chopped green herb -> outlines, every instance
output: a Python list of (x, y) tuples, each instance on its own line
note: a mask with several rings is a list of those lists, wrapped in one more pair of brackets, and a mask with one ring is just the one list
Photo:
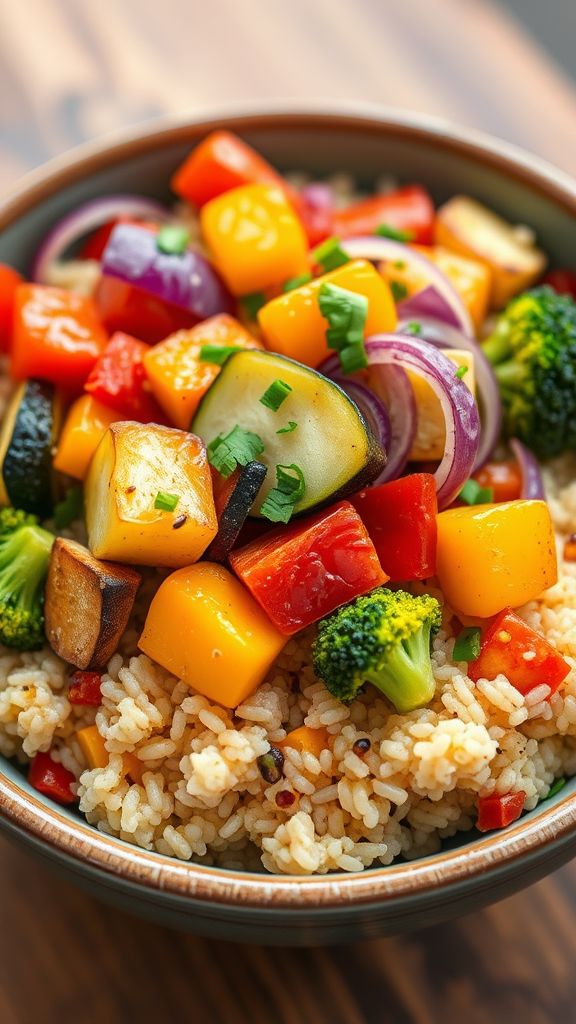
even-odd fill
[(241, 350), (240, 346), (222, 346), (210, 344), (206, 344), (201, 346), (199, 357), (201, 361), (203, 361), (217, 365), (222, 366), (233, 353)]
[(264, 445), (261, 438), (256, 434), (245, 430), (237, 424), (226, 436), (218, 435), (208, 446), (207, 450), (209, 463), (225, 478), (229, 477), (239, 465), (244, 466), (258, 457), (264, 450)]
[(277, 411), (288, 396), (292, 389), (290, 385), (279, 379), (277, 379), (269, 386), (259, 399), (260, 403), (273, 411)]
[(281, 428), (276, 431), (276, 434), (287, 434), (293, 432), (297, 427), (297, 422), (293, 421), (289, 421), (287, 426)]
[(557, 779), (554, 781), (545, 797), (542, 799), (548, 799), (554, 796), (562, 790), (566, 786), (567, 782), (566, 778), (562, 777)]
[(406, 269), (407, 264), (405, 260), (396, 260), (391, 264), (395, 269), (402, 270)]
[(492, 488), (484, 488), (480, 486), (477, 481), (473, 479), (469, 479), (464, 485), (458, 496), (465, 504), (474, 505), (492, 502), (494, 496)]
[(54, 522), (56, 529), (62, 529), (68, 526), (77, 519), (81, 517), (83, 508), (83, 492), (81, 486), (72, 486), (67, 491), (64, 499), (56, 504), (54, 510)]
[(262, 292), (258, 292), (241, 297), (239, 301), (247, 316), (252, 320), (256, 320), (258, 312), (267, 301), (265, 296)]
[(190, 241), (190, 236), (188, 231), (182, 225), (164, 225), (159, 230), (156, 237), (156, 246), (159, 251), (165, 254), (172, 255), (181, 255), (187, 248)]
[(469, 367), (465, 365), (460, 365), (455, 372), (455, 376), (460, 379), (464, 377), (468, 371)]
[(159, 491), (156, 496), (154, 503), (154, 508), (157, 509), (170, 512), (175, 510), (180, 500), (180, 496), (175, 494)]
[(276, 465), (276, 472), (277, 482), (275, 488), (270, 490), (260, 509), (261, 515), (273, 522), (288, 523), (294, 511), (295, 506), (303, 498), (305, 491), (305, 484), (304, 475), (299, 466), (292, 464), (290, 465)]
[(408, 290), (405, 284), (396, 280), (390, 280), (390, 287), (395, 302), (400, 302), (406, 298), (408, 294)]
[(350, 261), (349, 257), (342, 248), (340, 244), (340, 239), (334, 237), (328, 239), (323, 242), (312, 251), (311, 256), (314, 262), (321, 267), (325, 273), (334, 270)]
[(284, 282), (283, 287), (283, 292), (286, 293), (309, 283), (312, 279), (312, 273), (303, 273)]
[(481, 630), (477, 627), (470, 627), (462, 630), (458, 636), (455, 643), (453, 653), (453, 661), (458, 662), (462, 661), (467, 662), (474, 660), (480, 655), (480, 642)]
[(381, 223), (375, 230), (374, 234), (383, 237), (402, 242), (409, 242), (413, 241), (415, 236), (413, 232), (405, 230), (398, 229), (386, 223)]
[(420, 335), (422, 331), (422, 324), (416, 321), (410, 321), (404, 329), (404, 333), (416, 336)]
[(352, 372), (369, 366), (364, 346), (364, 331), (368, 308), (367, 297), (327, 282), (320, 286), (318, 298), (320, 313), (328, 320), (329, 326), (326, 335), (328, 346), (339, 353), (341, 364), (345, 372)]

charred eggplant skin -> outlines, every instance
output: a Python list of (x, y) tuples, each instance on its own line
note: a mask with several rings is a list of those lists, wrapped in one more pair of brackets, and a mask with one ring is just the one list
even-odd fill
[(267, 474), (267, 467), (257, 461), (253, 461), (238, 469), (238, 474), (221, 510), (218, 514), (219, 525), (217, 534), (205, 554), (205, 558), (214, 562), (226, 562), (229, 554), (233, 547), (247, 518)]
[(37, 515), (42, 519), (49, 517), (53, 508), (53, 473), (52, 466), (53, 448), (56, 441), (61, 419), (60, 402), (53, 385), (48, 382), (31, 379), (24, 382), (17, 390), (6, 413), (0, 434), (0, 452), (2, 484), (0, 488), (0, 503), (11, 505)]

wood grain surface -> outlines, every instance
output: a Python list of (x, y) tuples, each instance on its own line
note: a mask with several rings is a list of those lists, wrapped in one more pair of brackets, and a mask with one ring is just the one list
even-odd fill
[[(171, 0), (0, 0), (0, 189), (9, 186), (22, 172), (83, 139), (166, 112), (198, 111), (208, 104), (264, 99), (364, 99), (437, 114), (501, 135), (576, 173), (576, 88), (497, 6), (477, 0)], [(576, 865), (569, 866), (529, 890), (487, 910), (424, 933), (327, 950), (282, 950), (246, 947), (192, 938), (138, 921), (106, 907), (60, 881), (0, 839), (0, 1024), (41, 1024), (78, 1019), (84, 1024), (180, 1021), (216, 1024), (337, 1024), (505, 1024), (567, 1024), (576, 1018)], [(547, 0), (552, 18), (555, 0)]]

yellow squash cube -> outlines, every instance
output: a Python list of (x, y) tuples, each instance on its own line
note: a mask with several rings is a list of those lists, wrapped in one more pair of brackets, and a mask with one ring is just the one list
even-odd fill
[(287, 640), (274, 626), (251, 595), (229, 571), (214, 563), (204, 562), (173, 573), (163, 582), (152, 601), (139, 644), (141, 650), (199, 693), (228, 708), (234, 708), (249, 696), (261, 682)]
[[(424, 378), (409, 371), (408, 375), (413, 389), (417, 407), (417, 429), (410, 455), (410, 461), (429, 461), (440, 460), (444, 454), (446, 438), (445, 420), (440, 401), (433, 389)], [(443, 354), (455, 365), (455, 371), (460, 368), (466, 369), (462, 379), (474, 396), (475, 392), (474, 354), (468, 350), (444, 349)]]
[(69, 411), (59, 439), (58, 446), (54, 460), (54, 468), (58, 471), (81, 480), (85, 477), (92, 457), (102, 437), (109, 426), (120, 418), (118, 413), (96, 401), (91, 395), (85, 394), (75, 401)]
[(271, 350), (312, 367), (316, 367), (324, 361), (330, 353), (326, 339), (328, 323), (321, 313), (318, 303), (318, 292), (325, 282), (365, 296), (368, 300), (368, 310), (365, 331), (366, 336), (377, 333), (384, 333), (394, 330), (397, 321), (395, 306), (389, 286), (372, 264), (364, 260), (354, 260), (310, 282), (270, 301), (259, 312), (258, 317), (266, 345)]
[(308, 269), (308, 248), (306, 238), (301, 224), (281, 189), (275, 186), (254, 184), (235, 188), (208, 202), (202, 207), (200, 215), (202, 233), (219, 271), (234, 295), (245, 295), (260, 291), (302, 273)]
[[(217, 532), (217, 521), (213, 498), (210, 471), (203, 442), (193, 434), (160, 425), (123, 421), (109, 426), (92, 459), (85, 486), (85, 501), (89, 546), (92, 554), (99, 558), (135, 564), (175, 567), (190, 565), (200, 557)], [(172, 510), (158, 507), (159, 494), (178, 500)]]
[(507, 607), (516, 608), (537, 597), (557, 580), (557, 563), (553, 528), (547, 502), (539, 500), (519, 500), (505, 503), (463, 507), (444, 511), (438, 517), (437, 574), (440, 586), (452, 608), (468, 616), (487, 619)]

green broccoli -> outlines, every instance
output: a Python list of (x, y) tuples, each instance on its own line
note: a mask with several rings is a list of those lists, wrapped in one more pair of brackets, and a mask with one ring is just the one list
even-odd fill
[(44, 639), (43, 593), (54, 536), (38, 526), (38, 517), (13, 508), (2, 508), (0, 512), (0, 642), (7, 646), (23, 650), (33, 650), (41, 647)]
[(570, 449), (576, 449), (576, 304), (570, 296), (558, 294), (549, 287), (542, 286), (520, 295), (511, 302), (501, 316), (494, 332), (483, 344), (483, 350), (494, 368), (501, 392), (504, 415), (505, 435), (519, 438), (541, 457), (549, 457)]
[(433, 698), (435, 690), (430, 654), (431, 633), (439, 627), (441, 618), (440, 606), (436, 599), (428, 595), (414, 596), (403, 591), (392, 591), (381, 587), (341, 608), (320, 622), (313, 652), (315, 672), (334, 696), (345, 702), (353, 700), (364, 683), (371, 683), (383, 692), (399, 712), (406, 712), (425, 705)]

